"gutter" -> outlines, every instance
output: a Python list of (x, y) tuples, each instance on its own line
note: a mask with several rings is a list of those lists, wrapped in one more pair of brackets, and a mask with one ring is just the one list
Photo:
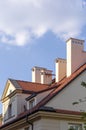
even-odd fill
[(28, 115), (26, 115), (26, 122), (30, 125), (31, 125), (32, 130), (33, 130), (33, 123), (28, 120)]

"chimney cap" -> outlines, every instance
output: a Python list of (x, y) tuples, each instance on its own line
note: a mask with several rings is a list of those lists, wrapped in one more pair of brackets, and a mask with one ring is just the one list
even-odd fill
[(32, 70), (37, 69), (42, 70), (40, 71), (44, 70), (42, 71), (48, 71), (52, 72), (52, 70), (48, 70), (47, 68), (35, 66), (32, 68)]
[(46, 68), (42, 67), (35, 66), (31, 69), (33, 70), (34, 69), (41, 69), (46, 70)]
[(83, 40), (75, 38), (70, 37), (68, 40), (65, 41), (68, 42), (70, 40), (77, 40), (83, 42), (85, 42), (85, 40)]
[(60, 58), (55, 59), (56, 62), (62, 61), (66, 62), (66, 59)]

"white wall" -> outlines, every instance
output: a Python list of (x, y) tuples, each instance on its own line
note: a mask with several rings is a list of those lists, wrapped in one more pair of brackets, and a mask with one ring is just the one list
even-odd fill
[[(14, 96), (10, 99), (9, 99), (3, 103), (3, 109), (2, 114), (4, 118), (3, 120), (5, 123), (8, 122), (8, 118), (9, 120), (9, 121), (16, 117), (16, 112), (17, 108), (16, 103), (16, 96)], [(9, 104), (12, 104), (12, 118), (9, 118), (8, 112), (8, 108)]]
[(86, 88), (82, 87), (81, 84), (82, 81), (86, 81), (86, 71), (85, 71), (74, 80), (65, 88), (51, 100), (45, 105), (48, 106), (52, 107), (52, 106), (57, 109), (63, 109), (68, 110), (79, 111), (81, 110), (84, 111), (82, 110), (86, 111), (86, 102), (75, 105), (71, 104), (74, 102), (80, 100), (78, 99), (82, 99), (86, 97)]
[[(3, 112), (3, 116), (5, 120), (4, 124), (5, 123), (9, 121), (18, 116), (18, 114), (22, 113), (23, 111), (24, 113), (24, 104), (26, 107), (26, 102), (25, 98), (29, 96), (28, 94), (17, 94), (15, 95), (3, 103), (3, 110), (2, 114)], [(12, 116), (14, 117), (9, 118), (8, 113), (8, 108), (9, 104), (12, 104)]]
[(41, 119), (39, 120), (34, 122), (34, 130), (61, 130), (59, 128), (59, 124), (58, 120), (48, 119)]
[[(82, 124), (83, 127), (83, 123), (82, 122), (74, 121), (60, 120), (52, 118), (53, 119), (49, 118), (51, 119), (47, 118), (42, 118), (39, 120), (34, 122), (34, 130), (68, 130), (68, 125), (69, 123), (73, 123)], [(83, 130), (84, 130), (84, 129), (83, 128)]]
[(7, 86), (8, 84), (8, 89), (6, 93), (6, 97), (7, 96), (16, 89), (15, 88), (11, 83), (10, 84), (8, 80), (8, 83)]
[(17, 109), (16, 113), (17, 111), (16, 115), (17, 113), (17, 115), (23, 112), (24, 112), (24, 104), (27, 108), (26, 100), (25, 99), (30, 95), (28, 94), (18, 94), (16, 95), (17, 99), (16, 101)]

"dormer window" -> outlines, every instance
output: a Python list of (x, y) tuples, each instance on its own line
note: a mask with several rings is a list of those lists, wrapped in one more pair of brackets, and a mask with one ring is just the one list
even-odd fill
[(82, 124), (77, 124), (71, 123), (68, 125), (69, 129), (67, 130), (82, 130)]
[(9, 94), (12, 93), (12, 89), (11, 91), (10, 89)]
[(34, 93), (32, 94), (28, 97), (26, 98), (27, 104), (27, 109), (29, 109), (33, 108), (36, 104), (36, 95), (38, 94)]
[(30, 100), (29, 103), (29, 109), (33, 108), (35, 105), (35, 98), (34, 98)]
[(12, 115), (12, 105), (11, 103), (8, 107), (8, 117), (9, 119)]

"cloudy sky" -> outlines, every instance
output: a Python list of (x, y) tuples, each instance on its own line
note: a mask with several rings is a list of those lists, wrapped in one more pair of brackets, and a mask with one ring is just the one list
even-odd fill
[(0, 87), (1, 89), (0, 94), (1, 96), (5, 85), (8, 78), (18, 79), (31, 81), (31, 68), (34, 66), (40, 66), (51, 69), (55, 74), (55, 67), (54, 63), (56, 58), (59, 57), (66, 58), (66, 46), (65, 42), (68, 38), (72, 37), (86, 40), (86, 0), (0, 0)]

